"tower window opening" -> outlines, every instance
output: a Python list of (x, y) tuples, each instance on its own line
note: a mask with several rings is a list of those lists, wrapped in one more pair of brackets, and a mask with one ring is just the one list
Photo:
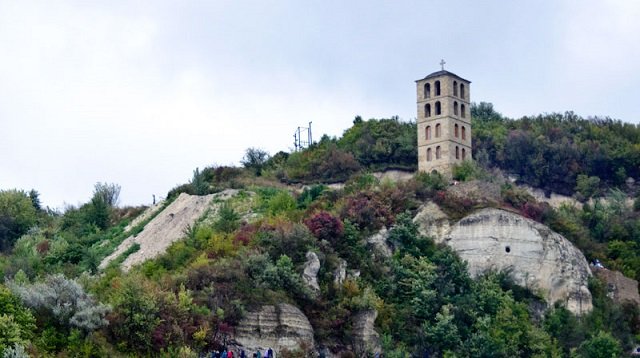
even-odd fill
[(458, 124), (455, 124), (454, 127), (454, 135), (457, 139), (459, 136), (459, 128)]
[(459, 159), (459, 148), (460, 147), (456, 146), (455, 151), (455, 155), (456, 159)]
[(466, 152), (465, 148), (462, 148), (462, 160), (466, 160)]
[(425, 117), (427, 117), (427, 118), (431, 116), (431, 106), (430, 104), (426, 104), (425, 107)]
[(441, 88), (440, 81), (436, 81), (435, 84), (435, 96), (440, 96), (441, 94)]
[(429, 83), (426, 83), (424, 86), (424, 98), (430, 98), (430, 94), (431, 88), (429, 87), (431, 87)]
[(427, 126), (425, 130), (425, 138), (426, 140), (430, 140), (431, 138), (431, 127), (429, 126)]
[(465, 118), (466, 114), (465, 116), (465, 105), (463, 104), (461, 104), (461, 117), (464, 118)]
[(437, 123), (439, 124), (436, 124), (435, 131), (435, 137), (438, 138), (441, 136), (441, 124)]
[(462, 126), (461, 131), (461, 136), (462, 140), (466, 140), (466, 127), (464, 126)]
[(435, 115), (441, 115), (441, 104), (438, 100), (435, 104)]
[(433, 149), (429, 148), (427, 150), (427, 161), (431, 161), (432, 159), (432, 150)]
[(463, 83), (461, 83), (460, 86), (460, 97), (464, 99), (465, 97), (465, 88)]
[(441, 148), (442, 147), (438, 146), (436, 148), (436, 159), (440, 159), (441, 157)]
[(457, 117), (458, 113), (458, 102), (456, 101), (454, 101), (454, 115), (456, 115)]
[(454, 81), (453, 84), (453, 95), (456, 96), (458, 95), (458, 85), (457, 81)]

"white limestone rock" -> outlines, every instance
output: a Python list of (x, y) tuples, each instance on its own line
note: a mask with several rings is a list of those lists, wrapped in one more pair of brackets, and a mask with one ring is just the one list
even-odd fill
[(320, 291), (320, 289), (317, 278), (317, 275), (320, 269), (320, 261), (316, 253), (309, 251), (306, 255), (306, 260), (302, 277), (304, 281), (312, 290), (316, 292)]
[(347, 275), (347, 264), (346, 260), (342, 259), (340, 259), (338, 266), (334, 272), (334, 284), (335, 286), (339, 286), (343, 284), (346, 279)]
[(390, 257), (393, 253), (393, 252), (387, 241), (389, 236), (389, 232), (386, 228), (382, 228), (379, 232), (366, 239), (366, 242), (374, 248), (375, 252), (384, 257)]
[(588, 278), (592, 275), (584, 255), (567, 240), (544, 225), (510, 212), (497, 209), (483, 209), (462, 219), (451, 228), (449, 233), (445, 235), (444, 241), (456, 251), (462, 259), (468, 262), (470, 275), (477, 276), (488, 270), (506, 270), (510, 272), (516, 284), (539, 291), (550, 306), (557, 301), (563, 302), (568, 309), (579, 316), (592, 310), (591, 294), (587, 285)]
[(412, 221), (418, 226), (418, 230), (421, 235), (432, 238), (437, 242), (441, 242), (445, 235), (449, 233), (450, 229), (449, 217), (433, 202), (427, 202), (419, 208), (418, 212)]
[(369, 352), (370, 353), (380, 352), (381, 348), (379, 335), (375, 330), (375, 323), (378, 313), (376, 310), (367, 310), (358, 313), (352, 318), (353, 328), (353, 344), (355, 352), (362, 354)]
[(242, 319), (236, 328), (236, 333), (233, 345), (234, 346), (249, 352), (260, 350), (263, 351), (269, 348), (273, 349), (278, 353), (285, 348), (289, 350), (294, 350), (300, 348), (300, 343), (305, 342), (312, 347), (315, 345), (314, 338), (314, 331), (308, 319), (301, 310), (292, 305), (283, 303), (276, 305), (266, 305), (257, 310), (253, 311), (247, 312), (245, 318)]

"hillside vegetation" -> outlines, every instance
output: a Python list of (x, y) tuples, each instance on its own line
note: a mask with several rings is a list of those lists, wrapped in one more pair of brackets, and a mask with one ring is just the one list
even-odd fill
[[(422, 203), (431, 199), (455, 219), (486, 206), (505, 208), (548, 225), (581, 248), (589, 260), (599, 258), (608, 267), (620, 270), (630, 277), (640, 278), (640, 260), (637, 254), (640, 241), (640, 205), (628, 205), (627, 198), (636, 194), (627, 177), (638, 178), (638, 128), (612, 120), (583, 120), (571, 114), (509, 120), (494, 111), (489, 103), (472, 107), (475, 163), (465, 163), (454, 170), (458, 180), (496, 183), (501, 171), (516, 174), (521, 182), (549, 190), (578, 196), (580, 200), (594, 199), (581, 206), (552, 207), (538, 202), (518, 186), (502, 180), (498, 198), (453, 196), (448, 183), (437, 174), (417, 174), (406, 182), (379, 181), (370, 172), (385, 169), (416, 169), (416, 124), (401, 122), (397, 118), (365, 121), (358, 117), (341, 138), (325, 137), (305, 151), (271, 155), (252, 147), (243, 160), (244, 168), (210, 167), (195, 170), (191, 181), (168, 192), (165, 207), (182, 192), (200, 196), (234, 187), (238, 194), (184, 232), (185, 239), (173, 244), (165, 254), (124, 272), (117, 266), (135, 247), (101, 272), (97, 265), (131, 234), (139, 233), (152, 216), (125, 233), (125, 228), (143, 209), (117, 207), (118, 185), (99, 183), (87, 204), (58, 213), (40, 207), (37, 191), (0, 190), (0, 277), (0, 352), (18, 357), (22, 353), (45, 356), (193, 356), (223, 347), (246, 312), (265, 304), (287, 302), (299, 306), (314, 327), (316, 343), (346, 357), (367, 353), (353, 346), (353, 315), (366, 310), (378, 310), (376, 325), (386, 357), (401, 357), (428, 352), (433, 356), (490, 357), (624, 356), (640, 338), (640, 313), (637, 306), (611, 302), (602, 283), (594, 278), (590, 284), (595, 310), (579, 318), (558, 304), (543, 315), (537, 309), (543, 302), (536, 292), (513, 285), (507, 273), (489, 272), (475, 280), (468, 275), (465, 263), (450, 249), (420, 235), (411, 219)], [(321, 262), (318, 293), (313, 293), (301, 277), (307, 251), (315, 251)], [(376, 255), (366, 239), (386, 227), (395, 252), (392, 256)], [(335, 283), (334, 273), (344, 259), (350, 273), (342, 283)], [(279, 354), (285, 357), (305, 357), (311, 354), (303, 349)], [(334, 190), (324, 184), (346, 180), (344, 187)], [(304, 187), (285, 184), (308, 183)]]

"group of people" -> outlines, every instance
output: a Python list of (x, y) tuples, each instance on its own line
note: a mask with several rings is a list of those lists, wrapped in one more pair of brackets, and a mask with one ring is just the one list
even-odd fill
[(208, 357), (215, 358), (275, 358), (275, 352), (270, 348), (269, 348), (263, 352), (259, 351), (251, 353), (247, 353), (243, 350), (240, 350), (239, 354), (236, 355), (231, 349), (224, 349), (221, 351), (213, 351)]

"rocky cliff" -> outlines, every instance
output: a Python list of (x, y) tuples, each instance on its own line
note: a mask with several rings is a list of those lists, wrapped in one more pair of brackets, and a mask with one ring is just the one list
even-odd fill
[(257, 310), (248, 312), (236, 328), (235, 345), (247, 351), (255, 351), (259, 350), (263, 351), (268, 348), (272, 348), (278, 352), (282, 351), (283, 349), (294, 350), (300, 347), (303, 342), (312, 347), (314, 344), (314, 331), (307, 317), (296, 307), (289, 304), (282, 303), (277, 305), (266, 305)]
[(640, 295), (638, 291), (638, 282), (630, 278), (624, 276), (621, 272), (609, 270), (605, 268), (594, 268), (594, 274), (606, 284), (607, 294), (614, 302), (623, 303), (629, 302), (640, 306)]
[(465, 217), (451, 227), (442, 212), (434, 204), (424, 205), (414, 221), (419, 225), (421, 233), (432, 236), (436, 241), (445, 243), (454, 249), (462, 259), (468, 262), (470, 275), (476, 276), (488, 270), (509, 271), (515, 283), (539, 292), (550, 305), (558, 301), (563, 302), (569, 310), (579, 315), (592, 310), (591, 294), (587, 286), (591, 272), (583, 254), (567, 240), (544, 225), (510, 212), (497, 209), (484, 209)]

